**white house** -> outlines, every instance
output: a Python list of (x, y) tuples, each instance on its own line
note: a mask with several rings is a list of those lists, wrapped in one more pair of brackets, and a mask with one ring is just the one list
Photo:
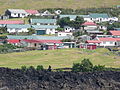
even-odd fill
[(56, 14), (53, 14), (47, 10), (43, 12), (42, 11), (41, 16), (54, 16)]
[(84, 28), (84, 30), (93, 30), (98, 29), (98, 25), (96, 23), (92, 22), (86, 22), (82, 24)]
[(89, 16), (91, 19), (93, 21), (97, 23), (105, 22), (110, 21), (118, 21), (118, 18), (116, 17), (112, 17), (106, 13), (90, 13)]
[(54, 13), (58, 15), (61, 14), (62, 11), (60, 10), (55, 10)]
[(32, 25), (32, 29), (33, 27), (36, 31), (37, 35), (52, 34), (55, 34), (56, 30), (59, 26), (57, 25)]
[(25, 10), (21, 9), (8, 9), (5, 11), (5, 15), (7, 15), (12, 18), (23, 18), (28, 16), (29, 15)]
[(31, 26), (27, 24), (25, 25), (20, 25), (13, 24), (5, 26), (7, 27), (7, 31), (10, 33), (15, 33), (24, 32), (28, 32), (28, 28), (31, 28)]
[(56, 36), (72, 36), (74, 34), (71, 32), (56, 32)]
[(56, 25), (57, 21), (56, 19), (30, 19), (30, 23), (34, 25)]
[(66, 32), (70, 32), (75, 31), (75, 28), (68, 26), (64, 26), (64, 31)]

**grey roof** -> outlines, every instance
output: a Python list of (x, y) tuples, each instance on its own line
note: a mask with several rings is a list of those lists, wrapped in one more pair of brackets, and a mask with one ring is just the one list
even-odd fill
[(8, 27), (6, 28), (30, 28), (32, 27), (28, 24), (22, 24), (24, 25), (20, 24), (10, 24), (6, 26)]
[(12, 13), (18, 13), (27, 14), (27, 12), (23, 9), (8, 9), (8, 11), (10, 11)]
[(56, 40), (69, 39), (73, 39), (73, 37), (67, 36), (59, 36), (61, 37), (55, 36), (39, 36), (35, 35), (27, 36), (18, 36), (8, 35), (7, 38), (10, 39), (29, 39), (42, 40)]
[(106, 13), (91, 13), (89, 14), (91, 18), (110, 18), (110, 16)]
[(56, 23), (57, 20), (55, 19), (31, 19), (31, 22), (32, 24), (37, 23)]
[(89, 15), (58, 15), (61, 17), (59, 18), (68, 17), (71, 19), (74, 19), (78, 16), (85, 18), (89, 18)]
[(33, 25), (31, 26), (35, 29), (55, 29), (59, 27), (58, 25)]

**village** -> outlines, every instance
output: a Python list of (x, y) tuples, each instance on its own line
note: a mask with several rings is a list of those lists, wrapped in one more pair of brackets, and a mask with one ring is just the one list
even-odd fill
[[(37, 50), (50, 50), (66, 48), (81, 48), (88, 49), (92, 50), (98, 48), (119, 48), (120, 46), (120, 27), (112, 27), (111, 26), (115, 24), (119, 24), (118, 26), (120, 26), (119, 20), (119, 18), (118, 17), (114, 17), (111, 15), (107, 13), (91, 13), (87, 15), (75, 15), (65, 14), (61, 14), (62, 10), (57, 10), (52, 13), (50, 11), (46, 10), (43, 12), (39, 12), (38, 10), (34, 10), (14, 9), (7, 9), (4, 15), (0, 17), (1, 19), (0, 21), (1, 35), (7, 33), (7, 38), (5, 39), (1, 39), (1, 44), (6, 41), (9, 44), (26, 48), (31, 48)], [(26, 18), (27, 16), (29, 18), (25, 21), (26, 20), (22, 18)], [(51, 17), (53, 18), (48, 18)]]

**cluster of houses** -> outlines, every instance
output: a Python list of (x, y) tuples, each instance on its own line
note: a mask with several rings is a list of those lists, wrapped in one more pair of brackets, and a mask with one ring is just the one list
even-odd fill
[[(42, 13), (36, 10), (32, 10), (14, 9), (9, 9), (5, 11), (5, 15), (10, 17), (11, 18), (24, 18), (31, 15), (40, 16), (50, 16), (59, 15), (59, 18), (68, 17), (69, 17), (72, 22), (73, 19), (74, 21), (76, 17), (79, 16), (84, 18), (85, 23), (82, 24), (83, 28), (82, 26), (79, 30), (69, 26), (64, 26), (64, 31), (59, 31), (56, 29), (60, 27), (61, 26), (57, 25), (57, 19), (43, 19), (37, 18), (39, 19), (30, 18), (30, 21), (29, 19), (28, 24), (25, 24), (25, 21), (21, 20), (0, 20), (0, 27), (5, 27), (7, 28), (7, 32), (12, 33), (28, 32), (29, 31), (28, 28), (31, 28), (35, 30), (35, 34), (30, 36), (20, 36), (8, 35), (7, 38), (8, 43), (14, 44), (14, 45), (30, 47), (35, 47), (44, 50), (48, 49), (67, 48), (74, 48), (78, 47), (80, 48), (95, 49), (98, 47), (119, 47), (120, 45), (120, 28), (116, 28), (113, 30), (111, 30), (105, 35), (102, 30), (107, 30), (107, 27), (99, 24), (98, 23), (108, 22), (112, 23), (114, 22), (118, 22), (118, 18), (117, 17), (113, 17), (108, 14), (104, 13), (91, 13), (88, 15), (62, 15), (61, 12), (63, 11), (59, 10), (56, 10), (54, 14), (53, 14), (46, 10), (47, 11), (42, 12)], [(87, 34), (79, 37), (82, 39), (78, 44), (77, 38), (76, 40), (73, 36), (73, 33), (78, 31), (81, 31)], [(71, 39), (71, 42), (62, 42), (62, 40), (66, 40), (64, 39)], [(41, 36), (46, 34), (50, 35), (54, 35), (52, 36)]]

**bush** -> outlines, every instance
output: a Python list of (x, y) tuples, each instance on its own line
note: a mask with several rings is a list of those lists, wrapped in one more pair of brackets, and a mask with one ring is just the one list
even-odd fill
[(104, 71), (105, 69), (105, 65), (96, 65), (93, 67), (93, 71)]
[(93, 64), (88, 60), (90, 59), (84, 59), (84, 61), (83, 59), (81, 63), (79, 63), (73, 64), (72, 71), (76, 71), (79, 72), (77, 71), (86, 72), (92, 71), (93, 67)]
[(27, 69), (27, 67), (25, 66), (21, 66), (21, 70), (24, 71), (28, 70)]
[(36, 69), (37, 70), (44, 70), (44, 69), (42, 65), (38, 65)]

